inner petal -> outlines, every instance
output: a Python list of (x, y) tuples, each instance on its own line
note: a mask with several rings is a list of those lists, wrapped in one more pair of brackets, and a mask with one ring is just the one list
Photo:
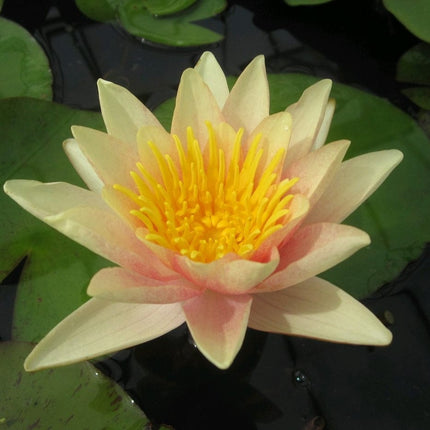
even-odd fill
[[(187, 140), (185, 145), (173, 134), (177, 154), (173, 155), (162, 153), (154, 142), (147, 141), (148, 148), (152, 151), (160, 173), (156, 178), (150, 173), (155, 167), (148, 168), (140, 161), (136, 163), (137, 170), (130, 172), (135, 185), (132, 189), (118, 183), (113, 186), (115, 190), (128, 198), (132, 204), (130, 212), (147, 232), (145, 239), (184, 255), (195, 261), (210, 262), (218, 259), (229, 253), (234, 253), (243, 258), (249, 258), (269, 236), (283, 227), (290, 218), (289, 206), (294, 195), (288, 192), (298, 178), (280, 180), (279, 167), (285, 156), (285, 148), (278, 149), (257, 181), (256, 174), (264, 151), (259, 144), (262, 135), (256, 135), (245, 154), (241, 142), (244, 129), (230, 136), (231, 142), (218, 142), (219, 133), (215, 133), (211, 124), (207, 122), (209, 141), (204, 143), (204, 155), (191, 127), (187, 128)], [(225, 147), (231, 147), (228, 163), (226, 160)]]

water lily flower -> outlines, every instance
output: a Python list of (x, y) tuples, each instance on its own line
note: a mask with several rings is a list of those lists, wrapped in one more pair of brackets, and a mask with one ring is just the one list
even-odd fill
[(34, 349), (25, 362), (25, 369), (34, 370), (72, 363), (115, 351), (154, 339), (186, 323), (197, 347), (206, 358), (220, 368), (228, 368), (241, 348), (247, 328), (354, 344), (385, 345), (391, 343), (391, 333), (369, 310), (341, 289), (316, 276), (347, 258), (371, 241), (366, 233), (354, 227), (341, 224), (385, 179), (403, 157), (397, 149), (374, 152), (343, 161), (349, 142), (345, 140), (324, 144), (335, 105), (328, 99), (332, 81), (325, 79), (306, 89), (298, 101), (281, 112), (269, 115), (269, 91), (263, 56), (257, 57), (249, 64), (229, 92), (225, 76), (213, 55), (206, 51), (195, 67), (184, 71), (179, 85), (170, 133), (164, 129), (154, 115), (125, 88), (103, 80), (98, 81), (101, 109), (107, 133), (79, 126), (72, 127), (73, 138), (64, 142), (65, 151), (89, 189), (63, 183), (42, 183), (30, 180), (10, 180), (4, 186), (6, 193), (28, 211), (67, 236), (113, 262), (116, 266), (100, 270), (90, 281), (88, 293), (92, 298), (56, 326)]

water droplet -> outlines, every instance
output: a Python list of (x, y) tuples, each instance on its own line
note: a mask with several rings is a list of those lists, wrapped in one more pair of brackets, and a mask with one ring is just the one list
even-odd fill
[(310, 387), (311, 383), (309, 379), (305, 373), (301, 370), (295, 370), (293, 373), (293, 382), (298, 386), (306, 388)]

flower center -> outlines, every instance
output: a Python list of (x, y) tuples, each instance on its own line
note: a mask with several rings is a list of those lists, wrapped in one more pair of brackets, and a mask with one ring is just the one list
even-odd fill
[(252, 142), (247, 153), (242, 155), (241, 139), (243, 134), (243, 128), (236, 133), (230, 162), (226, 166), (226, 153), (218, 143), (211, 124), (207, 123), (209, 134), (208, 153), (205, 158), (190, 126), (187, 130), (186, 149), (177, 136), (173, 135), (179, 162), (175, 164), (169, 154), (161, 154), (154, 142), (147, 142), (157, 160), (162, 183), (158, 182), (145, 168), (140, 161), (137, 165), (137, 171), (130, 173), (136, 185), (135, 192), (115, 183), (114, 188), (132, 199), (137, 207), (129, 212), (139, 219), (148, 232), (144, 238), (149, 241), (173, 250), (195, 261), (210, 262), (220, 258), (229, 253), (235, 253), (246, 259), (260, 246), (263, 241), (288, 222), (289, 216), (288, 207), (294, 195), (286, 193), (297, 182), (298, 178), (279, 180), (279, 171), (286, 151), (282, 148), (277, 152), (261, 174), (257, 182), (256, 175), (264, 149), (258, 148), (261, 135), (257, 136)]

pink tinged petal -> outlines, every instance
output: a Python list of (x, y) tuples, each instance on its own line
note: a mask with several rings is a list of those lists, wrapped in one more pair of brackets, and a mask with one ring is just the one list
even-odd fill
[(366, 200), (382, 183), (403, 158), (403, 154), (397, 150), (385, 150), (366, 154), (350, 159), (342, 163), (340, 169), (330, 185), (313, 208), (305, 222), (307, 223), (320, 222), (341, 222)]
[(82, 151), (77, 141), (73, 139), (67, 139), (63, 144), (63, 148), (71, 163), (79, 175), (88, 187), (91, 190), (100, 193), (104, 185), (103, 182), (95, 170), (94, 167), (87, 158)]
[(242, 127), (245, 129), (245, 133), (251, 133), (260, 122), (269, 115), (270, 100), (268, 83), (265, 68), (264, 57), (261, 55), (255, 58), (245, 69), (241, 74), (232, 89), (223, 109), (223, 113), (228, 123), (236, 130)]
[(285, 243), (287, 243), (290, 238), (304, 220), (310, 208), (309, 201), (306, 197), (296, 193), (291, 203), (289, 209), (291, 215), (287, 223), (280, 229), (266, 239), (252, 256), (251, 259), (255, 261), (264, 261), (268, 258), (267, 255), (271, 252), (274, 247), (281, 249)]
[(193, 69), (188, 69), (183, 72), (178, 89), (175, 108), (172, 121), (171, 133), (178, 136), (184, 146), (187, 141), (187, 127), (192, 127), (194, 135), (203, 149), (206, 144), (208, 139), (208, 131), (205, 123), (208, 121), (216, 128), (220, 122), (223, 122), (223, 117), (220, 109), (214, 96), (198, 72)]
[(175, 261), (172, 268), (195, 284), (205, 288), (225, 294), (242, 294), (254, 287), (269, 276), (277, 268), (279, 261), (279, 256), (277, 248), (272, 248), (267, 261), (255, 261), (242, 259), (233, 254), (228, 254), (222, 258), (209, 263), (202, 263), (193, 261), (187, 257), (179, 255), (175, 255)]
[[(261, 133), (261, 137), (258, 148), (262, 148), (264, 150), (256, 174), (256, 181), (260, 178), (273, 158), (281, 149), (285, 150), (285, 154), (286, 154), (292, 130), (292, 116), (287, 112), (279, 112), (265, 118), (254, 130), (247, 140), (245, 152), (247, 152), (255, 138)], [(283, 159), (280, 164), (280, 167), (283, 163)]]
[(310, 225), (300, 228), (282, 249), (280, 262), (277, 271), (254, 290), (252, 292), (264, 292), (280, 290), (310, 278), (336, 265), (370, 243), (368, 234), (354, 227), (338, 224), (320, 223)]
[(144, 104), (126, 89), (111, 82), (100, 79), (97, 82), (99, 93), (100, 105), (107, 132), (111, 135), (127, 143), (134, 145), (137, 132), (140, 127), (148, 125), (162, 127), (158, 120)]
[(314, 141), (313, 145), (311, 149), (313, 151), (318, 149), (324, 145), (326, 141), (330, 128), (335, 109), (336, 103), (334, 99), (330, 99), (327, 104), (323, 119), (317, 135)]
[(388, 345), (392, 339), (392, 334), (368, 309), (341, 289), (322, 279), (312, 278), (302, 283), (277, 292), (258, 295), (254, 297), (249, 323), (249, 327), (257, 330), (315, 338), (329, 341), (353, 344), (372, 345)]
[(115, 215), (96, 193), (69, 184), (61, 183), (42, 184), (36, 181), (13, 180), (7, 182), (4, 187), (7, 194), (25, 209), (35, 216), (73, 240), (107, 259), (120, 265), (148, 276), (166, 279), (172, 277), (173, 272), (167, 268), (135, 237), (134, 232)]
[(94, 169), (104, 184), (120, 184), (124, 186), (131, 187), (134, 183), (130, 175), (130, 171), (136, 168), (135, 164), (137, 160), (137, 151), (129, 145), (108, 134), (90, 128), (78, 126), (72, 126), (72, 132), (82, 152)]
[(309, 153), (295, 162), (285, 172), (287, 178), (299, 177), (299, 181), (292, 187), (291, 191), (293, 194), (298, 193), (305, 195), (309, 200), (312, 207), (325, 190), (330, 184), (338, 170), (349, 146), (351, 142), (342, 140), (328, 144), (317, 150)]
[(181, 305), (176, 303), (160, 305), (152, 304), (133, 304), (112, 302), (105, 300), (93, 298), (72, 313), (61, 322), (43, 338), (26, 359), (24, 366), (27, 371), (32, 371), (75, 363), (130, 347), (156, 338), (176, 328), (184, 322), (184, 317)]
[(288, 107), (286, 111), (292, 115), (293, 121), (293, 129), (290, 141), (289, 149), (285, 162), (287, 166), (293, 162), (306, 154), (310, 151), (315, 140), (325, 115), (328, 99), (332, 84), (331, 80), (325, 79), (318, 82), (305, 90), (297, 103)]
[(221, 369), (225, 369), (230, 366), (240, 349), (242, 345), (246, 331), (252, 300), (250, 295), (226, 296), (211, 291), (207, 291), (198, 297), (189, 300), (183, 303), (183, 308), (185, 315), (186, 321), (197, 347), (208, 360)]
[(103, 269), (94, 275), (88, 287), (87, 293), (91, 296), (112, 301), (119, 302), (156, 304), (173, 303), (183, 301), (201, 294), (204, 290), (195, 286), (190, 282), (179, 276), (168, 280), (161, 280), (147, 277), (121, 268), (116, 267)]
[(210, 52), (206, 50), (202, 55), (194, 68), (200, 75), (214, 96), (220, 109), (222, 109), (229, 94), (229, 90), (224, 72), (217, 61), (214, 55)]

